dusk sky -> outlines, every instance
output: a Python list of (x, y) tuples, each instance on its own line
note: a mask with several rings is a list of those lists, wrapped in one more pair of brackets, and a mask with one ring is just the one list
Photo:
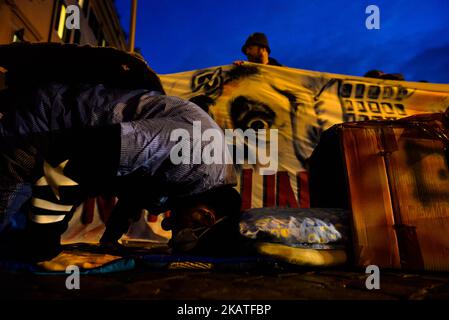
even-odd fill
[[(291, 0), (271, 0), (219, 1), (203, 0), (183, 1), (179, 0), (161, 1), (138, 0), (138, 10), (136, 44), (151, 67), (160, 74), (173, 73), (227, 64), (246, 58), (241, 52), (241, 47), (248, 35), (254, 32), (264, 32), (268, 36), (273, 57), (288, 67), (353, 75), (362, 75), (370, 69), (379, 69), (389, 73), (402, 73), (408, 81), (426, 80), (430, 82), (449, 83), (449, 0), (443, 0)], [(380, 30), (366, 30), (365, 21), (368, 16), (365, 12), (366, 7), (373, 4), (380, 8)], [(123, 27), (128, 33), (131, 0), (116, 0)]]

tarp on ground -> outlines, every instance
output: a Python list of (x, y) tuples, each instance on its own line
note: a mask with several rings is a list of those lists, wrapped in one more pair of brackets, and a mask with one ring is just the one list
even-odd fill
[[(220, 66), (160, 76), (162, 83), (167, 94), (193, 101), (209, 112), (222, 128), (245, 130), (249, 128), (270, 129), (278, 129), (278, 155), (273, 173), (263, 175), (259, 163), (251, 164), (245, 163), (237, 166), (240, 182), (238, 187), (243, 197), (243, 208), (260, 207), (309, 207), (307, 182), (306, 161), (319, 141), (320, 133), (336, 123), (374, 119), (384, 119), (391, 120), (421, 113), (444, 111), (449, 105), (449, 85), (428, 83), (384, 80), (287, 68), (246, 63), (240, 66), (232, 65)], [(94, 242), (99, 239), (104, 228), (103, 222), (109, 213), (114, 201), (110, 199), (92, 200), (87, 205), (78, 209), (64, 237), (65, 242), (77, 242), (81, 241)], [(168, 234), (161, 231), (158, 222), (150, 222), (143, 216), (141, 220), (134, 224), (127, 236), (131, 240), (149, 240), (162, 241)], [(249, 153), (258, 151), (249, 149)]]

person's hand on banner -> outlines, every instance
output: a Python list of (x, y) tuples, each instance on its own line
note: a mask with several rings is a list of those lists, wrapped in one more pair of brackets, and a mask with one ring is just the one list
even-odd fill
[(240, 66), (246, 63), (246, 61), (241, 60), (237, 60), (233, 62), (234, 65), (239, 66)]

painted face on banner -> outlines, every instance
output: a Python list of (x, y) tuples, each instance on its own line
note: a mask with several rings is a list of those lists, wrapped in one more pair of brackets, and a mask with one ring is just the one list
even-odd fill
[[(222, 94), (215, 100), (215, 104), (209, 111), (217, 122), (222, 128), (234, 128), (244, 130), (251, 129), (255, 130), (266, 129), (268, 134), (273, 129), (278, 131), (278, 155), (279, 169), (296, 171), (303, 168), (304, 161), (311, 149), (308, 145), (309, 141), (300, 137), (306, 136), (301, 130), (307, 130), (298, 124), (301, 115), (303, 120), (307, 113), (313, 116), (310, 106), (312, 105), (311, 94), (307, 89), (291, 91), (286, 82), (267, 79), (265, 73), (258, 73), (226, 83), (223, 87)], [(267, 147), (271, 142), (271, 134), (266, 135)], [(257, 152), (254, 148), (248, 152)]]

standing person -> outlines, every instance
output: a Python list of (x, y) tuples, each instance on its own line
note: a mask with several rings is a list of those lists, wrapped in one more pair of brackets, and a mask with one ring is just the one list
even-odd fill
[[(257, 63), (266, 65), (279, 66), (283, 66), (275, 58), (270, 57), (271, 51), (266, 35), (264, 33), (256, 32), (248, 37), (245, 43), (242, 47), (242, 52), (246, 55), (249, 62)], [(242, 64), (242, 61), (236, 61), (236, 64)]]

